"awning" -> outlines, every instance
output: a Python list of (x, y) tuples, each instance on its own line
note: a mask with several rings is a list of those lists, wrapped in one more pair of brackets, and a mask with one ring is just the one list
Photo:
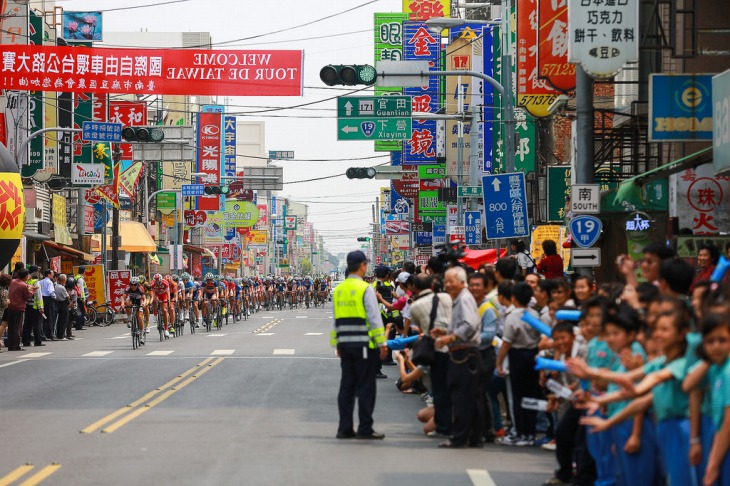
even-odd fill
[(198, 254), (204, 254), (206, 250), (205, 248), (195, 246), (186, 244), (183, 245), (183, 250), (186, 251)]
[(29, 240), (37, 240), (44, 241), (49, 240), (52, 238), (50, 236), (30, 231), (23, 231), (23, 235)]
[(119, 221), (119, 233), (121, 237), (121, 244), (119, 249), (128, 252), (156, 252), (158, 247), (143, 224), (135, 221)]
[[(497, 249), (477, 250), (472, 250), (467, 248), (465, 250), (465, 257), (459, 260), (464, 263), (465, 263), (477, 271), (482, 264), (494, 264), (497, 260)], [(506, 249), (502, 249), (500, 253), (500, 257), (504, 257), (508, 254)]]
[(713, 162), (713, 149), (711, 145), (699, 151), (681, 158), (669, 163), (646, 172), (625, 180), (620, 184), (635, 183), (642, 184), (657, 179), (663, 178), (673, 174), (705, 164)]
[(60, 245), (52, 241), (42, 241), (47, 254), (50, 257), (60, 256), (62, 253), (76, 259), (90, 262), (94, 262), (94, 256), (73, 248)]

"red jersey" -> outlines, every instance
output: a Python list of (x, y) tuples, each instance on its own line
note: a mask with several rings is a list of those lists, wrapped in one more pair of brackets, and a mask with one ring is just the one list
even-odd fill
[(168, 282), (163, 279), (152, 283), (152, 289), (158, 297), (164, 297), (168, 291), (170, 287)]

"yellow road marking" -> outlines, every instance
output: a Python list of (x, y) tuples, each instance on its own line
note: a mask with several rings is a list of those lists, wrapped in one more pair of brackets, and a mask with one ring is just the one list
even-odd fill
[(47, 478), (61, 468), (61, 464), (50, 464), (39, 471), (18, 485), (21, 486), (35, 486)]
[(273, 320), (268, 322), (253, 332), (255, 334), (265, 332), (269, 330), (279, 323), (282, 322), (282, 319), (275, 319)]
[(156, 398), (145, 405), (144, 407), (138, 408), (128, 415), (106, 427), (100, 432), (105, 433), (112, 433), (152, 408), (162, 402), (194, 381), (215, 366), (224, 360), (225, 358), (221, 357), (175, 387), (168, 390), (161, 394)]
[(11, 484), (18, 479), (26, 474), (35, 467), (31, 464), (27, 464), (17, 468), (6, 475), (0, 479), (0, 486), (7, 486)]
[(80, 431), (82, 433), (92, 433), (104, 425), (114, 420), (118, 417), (126, 413), (162, 392), (167, 388), (171, 387), (214, 359), (215, 358), (207, 358), (190, 369), (179, 375), (175, 378), (169, 381), (163, 385), (148, 393), (126, 406), (104, 417), (90, 425)]

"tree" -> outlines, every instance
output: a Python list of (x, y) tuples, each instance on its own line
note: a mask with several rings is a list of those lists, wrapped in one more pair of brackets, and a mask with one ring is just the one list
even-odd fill
[(300, 266), (301, 271), (303, 275), (311, 275), (313, 271), (313, 267), (311, 263), (307, 258), (303, 258), (301, 261)]

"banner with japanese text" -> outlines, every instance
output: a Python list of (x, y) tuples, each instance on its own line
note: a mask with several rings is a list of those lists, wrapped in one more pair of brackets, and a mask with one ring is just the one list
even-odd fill
[(115, 49), (80, 47), (3, 45), (2, 89), (86, 93), (165, 94), (189, 94), (219, 96), (302, 96), (302, 79), (303, 50), (204, 50), (170, 49)]

